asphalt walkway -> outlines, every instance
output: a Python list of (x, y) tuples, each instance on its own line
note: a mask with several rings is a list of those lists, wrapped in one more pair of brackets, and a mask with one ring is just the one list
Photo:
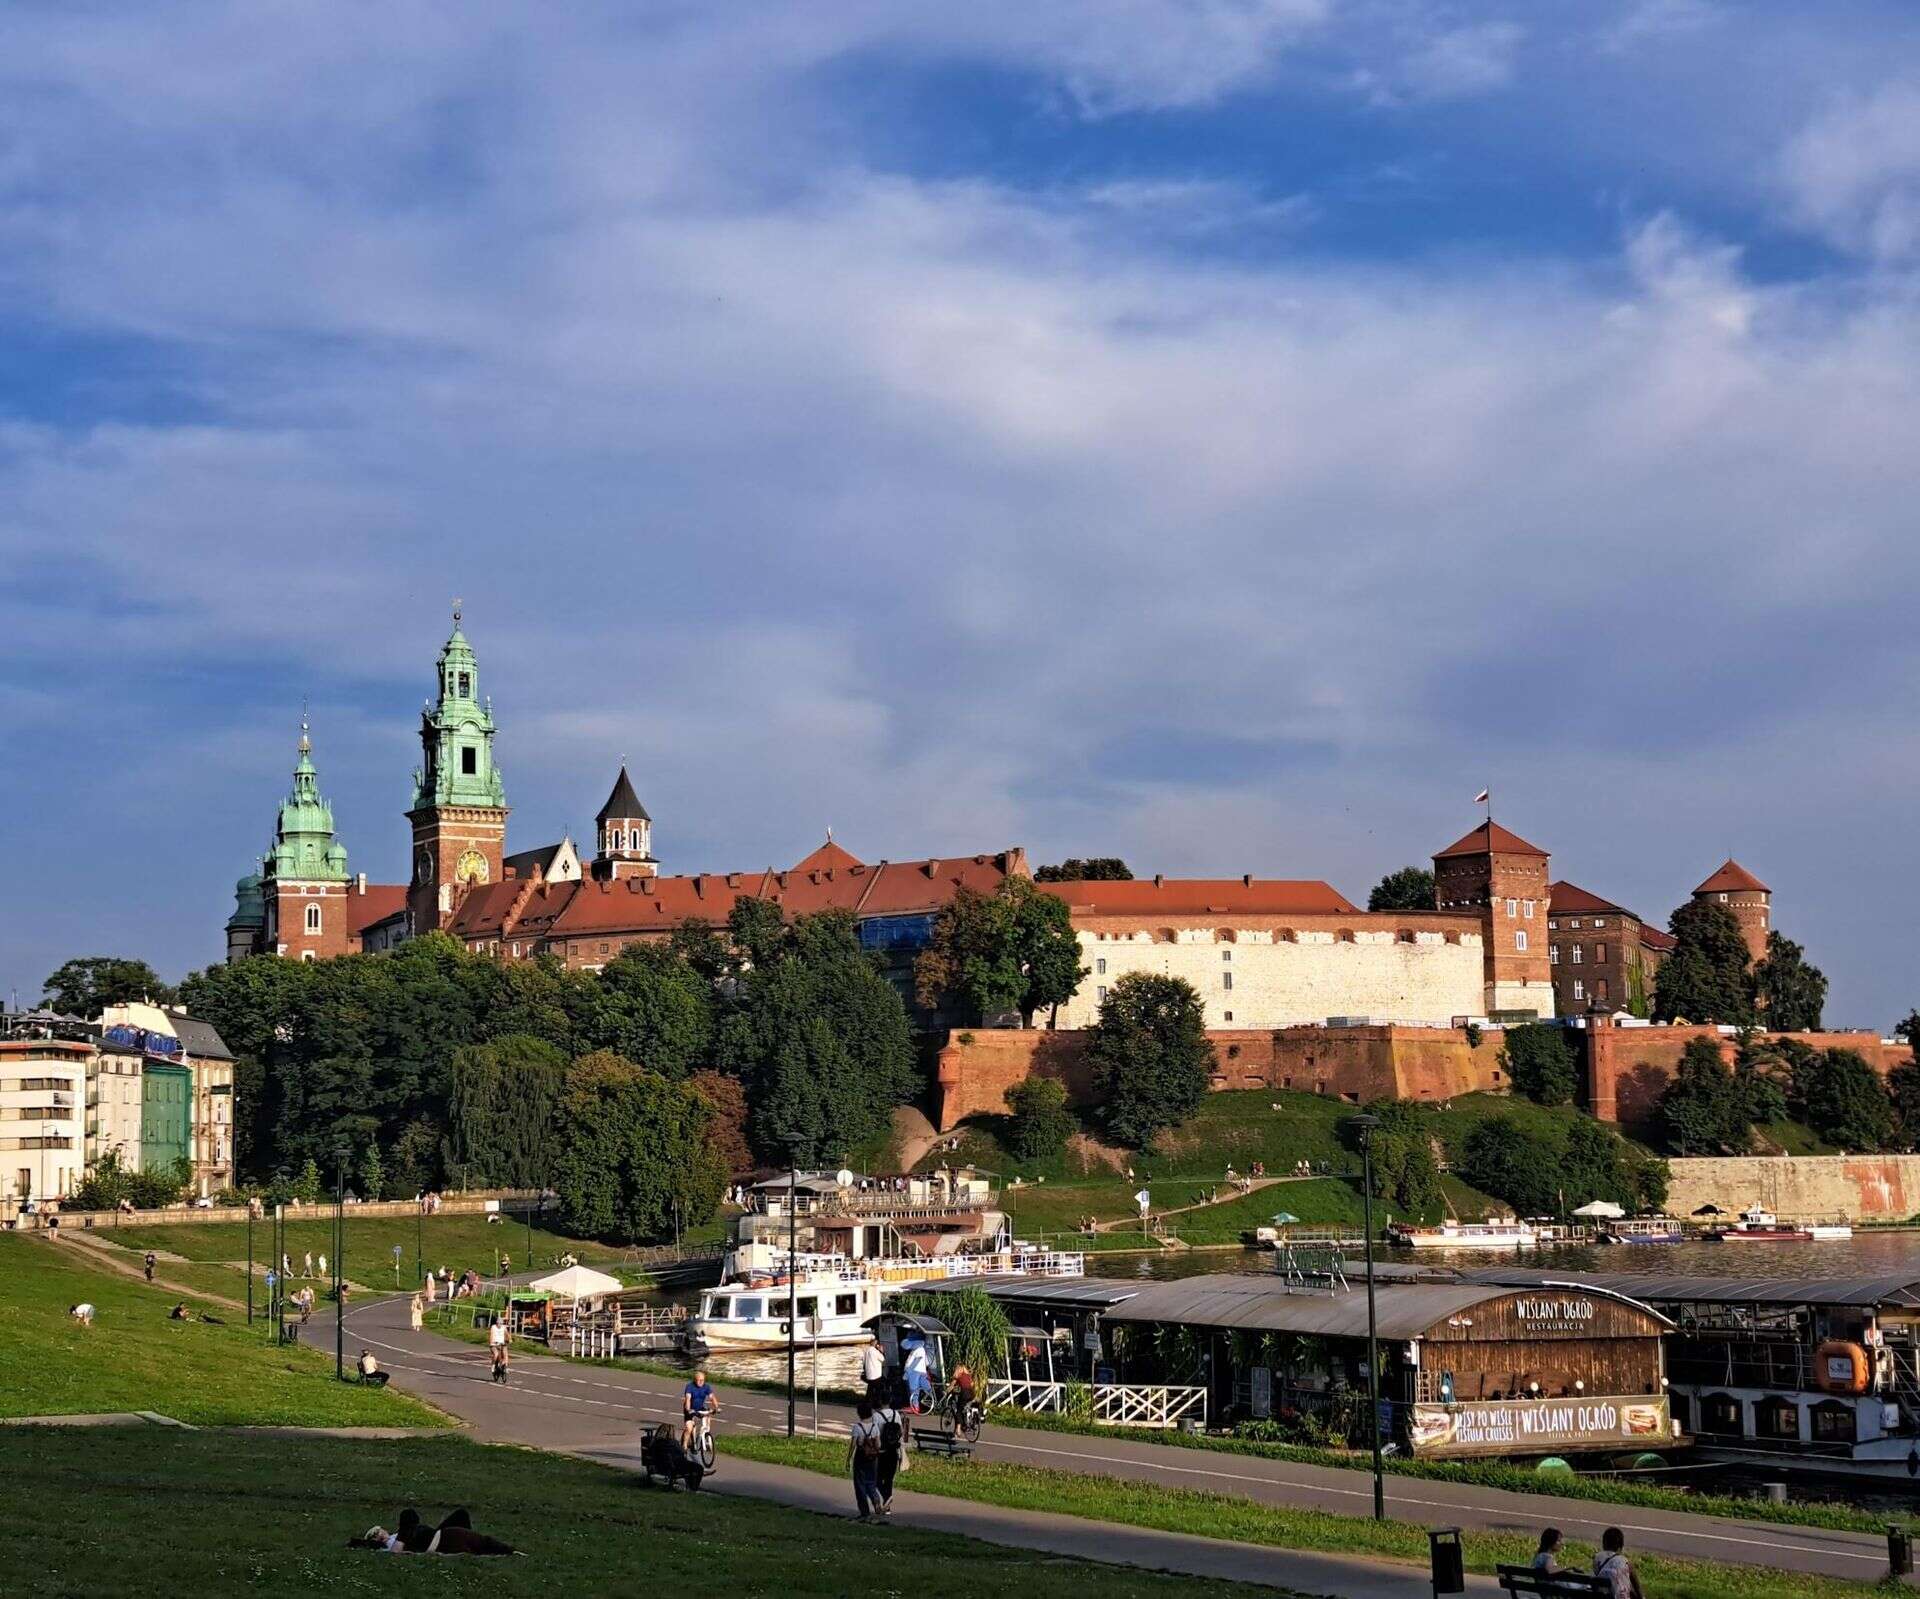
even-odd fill
[[(640, 1428), (678, 1415), (681, 1379), (515, 1352), (512, 1381), (503, 1387), (489, 1381), (485, 1349), (409, 1330), (404, 1297), (349, 1307), (349, 1351), (370, 1347), (403, 1388), (464, 1419), (482, 1440), (560, 1449), (631, 1467), (637, 1465)], [(1630, 1548), (1700, 1560), (1877, 1581), (1887, 1573), (1884, 1541), (1869, 1535), (1698, 1516), (1390, 1476), (1385, 1482), (1388, 1515), (1416, 1525), (1533, 1533), (1548, 1523), (1594, 1544), (1608, 1524), (1625, 1529)], [(1323, 1593), (1414, 1598), (1431, 1593), (1424, 1570), (1234, 1544), (928, 1496), (895, 1501), (911, 1522), (1023, 1547)], [(1187, 1487), (1356, 1517), (1370, 1512), (1372, 1483), (1360, 1472), (1113, 1438), (989, 1427), (977, 1458)], [(819, 1509), (852, 1509), (846, 1485), (821, 1475), (727, 1457), (710, 1485)], [(785, 1397), (719, 1385), (723, 1429), (785, 1431)], [(850, 1412), (838, 1404), (820, 1405), (820, 1431), (843, 1436)], [(811, 1399), (803, 1392), (796, 1407), (800, 1429), (811, 1430)], [(1470, 1579), (1470, 1592), (1498, 1592), (1490, 1580)]]

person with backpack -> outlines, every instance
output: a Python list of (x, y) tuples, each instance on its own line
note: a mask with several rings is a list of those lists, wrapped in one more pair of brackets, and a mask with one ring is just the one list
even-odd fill
[(150, 1250), (144, 1256), (144, 1271), (145, 1279), (149, 1284), (154, 1281), (157, 1259), (155, 1253)]
[(877, 1478), (881, 1447), (882, 1424), (875, 1415), (872, 1403), (863, 1397), (856, 1406), (856, 1418), (850, 1429), (850, 1464), (859, 1522), (871, 1522), (877, 1513), (883, 1513)]
[(883, 1399), (875, 1411), (875, 1418), (880, 1424), (880, 1451), (876, 1466), (876, 1484), (882, 1515), (890, 1515), (896, 1475), (903, 1467), (907, 1442), (907, 1425), (903, 1413), (888, 1400)]

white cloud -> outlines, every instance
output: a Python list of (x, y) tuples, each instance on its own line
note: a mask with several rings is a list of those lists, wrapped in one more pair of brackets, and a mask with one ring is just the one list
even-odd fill
[(1864, 97), (1850, 99), (1813, 118), (1788, 144), (1780, 162), (1780, 174), (1794, 217), (1840, 246), (1887, 263), (1911, 263), (1920, 253), (1920, 88), (1897, 82)]

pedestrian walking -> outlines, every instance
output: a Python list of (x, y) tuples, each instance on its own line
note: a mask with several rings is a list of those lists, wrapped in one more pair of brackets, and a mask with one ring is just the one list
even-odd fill
[(319, 1271), (319, 1276), (323, 1278), (328, 1275), (328, 1264), (327, 1257), (324, 1252), (319, 1255), (318, 1261)]
[(435, 1303), (436, 1295), (436, 1277), (429, 1271), (425, 1276), (424, 1289), (424, 1295), (426, 1306), (430, 1308)]
[(877, 1338), (870, 1338), (862, 1352), (861, 1363), (861, 1373), (868, 1399), (878, 1403), (884, 1397), (886, 1382), (886, 1363), (884, 1354)]
[(856, 1406), (856, 1418), (850, 1429), (849, 1459), (859, 1522), (872, 1522), (881, 1504), (877, 1479), (882, 1427), (869, 1400), (862, 1398)]
[(895, 1479), (903, 1464), (907, 1442), (907, 1424), (904, 1414), (889, 1401), (876, 1405), (875, 1418), (880, 1423), (880, 1450), (876, 1465), (876, 1486), (879, 1497), (881, 1515), (891, 1515)]
[(150, 1250), (144, 1255), (144, 1270), (145, 1280), (150, 1284), (154, 1279), (157, 1261), (155, 1253)]
[(423, 1305), (421, 1296), (417, 1293), (410, 1297), (409, 1305), (410, 1327), (412, 1331), (418, 1332), (423, 1330)]
[(293, 1277), (289, 1255), (283, 1252), (281, 1264), (281, 1275), (284, 1280)]
[[(314, 1275), (314, 1259), (312, 1251), (304, 1253), (302, 1277), (310, 1280)], [(321, 1274), (325, 1275), (324, 1255), (322, 1261)]]

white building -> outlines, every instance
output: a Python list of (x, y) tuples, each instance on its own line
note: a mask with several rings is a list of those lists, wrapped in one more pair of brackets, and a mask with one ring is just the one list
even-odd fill
[(75, 1190), (84, 1176), (87, 1073), (93, 1050), (87, 1043), (52, 1039), (0, 1039), (0, 1187), (12, 1208), (30, 1201), (59, 1200)]
[(141, 1170), (143, 1059), (140, 1049), (103, 1038), (94, 1048), (88, 1066), (86, 1099), (85, 1166), (92, 1171), (109, 1154), (116, 1156), (121, 1170), (135, 1172)]

